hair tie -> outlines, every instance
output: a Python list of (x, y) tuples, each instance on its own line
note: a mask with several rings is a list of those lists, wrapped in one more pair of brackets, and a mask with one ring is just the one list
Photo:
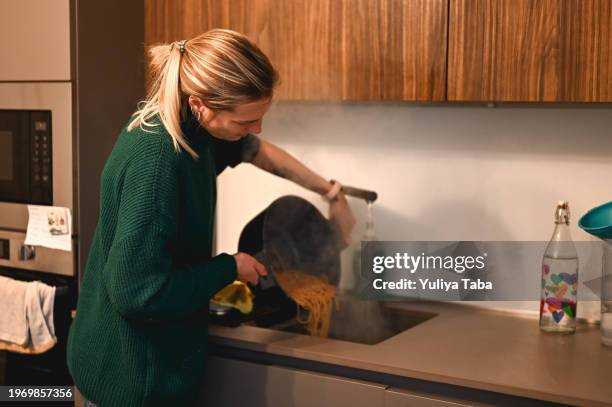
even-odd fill
[(186, 40), (182, 40), (178, 41), (179, 50), (181, 54), (184, 54), (185, 50), (185, 46)]

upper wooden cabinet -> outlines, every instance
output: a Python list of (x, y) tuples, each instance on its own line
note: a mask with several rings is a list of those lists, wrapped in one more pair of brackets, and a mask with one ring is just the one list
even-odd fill
[(441, 101), (445, 99), (446, 89), (446, 61), (448, 0), (344, 0), (337, 2), (342, 4), (341, 33), (342, 52), (337, 56), (342, 57), (342, 99), (347, 100), (393, 100), (416, 101)]
[(284, 100), (403, 101), (509, 101), (534, 102), (612, 102), (612, 0), (185, 0), (178, 2), (167, 0), (145, 0), (145, 35), (147, 43), (164, 42), (193, 37), (214, 27), (230, 28), (245, 33), (263, 49), (280, 72), (281, 84), (277, 97)]
[(612, 0), (451, 0), (449, 32), (448, 81), (448, 100), (456, 101), (598, 102), (612, 101)]
[(230, 28), (246, 34), (262, 48), (280, 72), (281, 84), (277, 98), (288, 100), (334, 100), (357, 101), (367, 100), (424, 101), (444, 101), (446, 96), (446, 55), (448, 12), (448, 0), (187, 0), (179, 2), (168, 0), (145, 0), (145, 37), (148, 44), (190, 38), (212, 28)]

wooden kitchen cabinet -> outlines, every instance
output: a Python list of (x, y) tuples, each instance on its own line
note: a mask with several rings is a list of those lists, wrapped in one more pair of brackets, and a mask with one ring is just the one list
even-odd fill
[(579, 102), (612, 102), (612, 0), (187, 0), (180, 2), (165, 0), (145, 0), (145, 39), (148, 44), (189, 38), (215, 27), (229, 28), (245, 33), (263, 49), (280, 72), (281, 82), (277, 98), (281, 100), (312, 101), (446, 101)]
[(202, 388), (201, 406), (235, 406), (246, 405), (251, 407), (384, 407), (386, 386), (331, 375), (271, 365), (267, 365), (214, 356), (209, 359), (206, 378)]
[(446, 59), (448, 0), (343, 0), (342, 31), (343, 85), (342, 99), (347, 100), (441, 101), (445, 99)]
[(181, 2), (166, 0), (145, 0), (145, 43), (167, 42), (191, 37), (215, 27), (233, 29), (245, 33), (263, 49), (280, 72), (281, 82), (277, 98), (286, 100), (331, 101), (393, 100), (398, 101), (443, 101), (446, 94), (446, 69), (448, 0), (188, 0)]
[(612, 0), (450, 0), (448, 75), (448, 101), (513, 101), (536, 102), (612, 102)]

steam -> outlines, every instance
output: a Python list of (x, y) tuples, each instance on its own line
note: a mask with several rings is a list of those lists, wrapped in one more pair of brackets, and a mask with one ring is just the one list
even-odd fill
[(372, 301), (362, 300), (346, 295), (342, 295), (338, 297), (339, 307), (335, 308), (331, 318), (329, 337), (335, 339), (361, 343), (372, 344), (378, 343), (399, 332), (397, 325), (393, 323), (393, 315), (389, 313), (389, 309), (385, 309), (379, 301)]

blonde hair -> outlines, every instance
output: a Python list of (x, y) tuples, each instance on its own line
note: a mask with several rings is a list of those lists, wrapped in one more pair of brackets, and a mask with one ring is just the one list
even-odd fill
[(251, 102), (264, 98), (272, 97), (274, 88), (278, 82), (278, 74), (264, 53), (245, 36), (234, 31), (222, 29), (214, 29), (187, 41), (151, 46), (148, 51), (150, 58), (150, 73), (153, 80), (146, 100), (140, 103), (132, 121), (128, 124), (128, 131), (138, 126), (142, 128), (158, 126), (150, 120), (157, 114), (171, 136), (176, 150), (183, 149), (196, 159), (198, 155), (190, 146), (181, 129), (181, 120), (189, 95), (198, 96), (206, 106), (214, 111), (232, 111), (237, 105)]

